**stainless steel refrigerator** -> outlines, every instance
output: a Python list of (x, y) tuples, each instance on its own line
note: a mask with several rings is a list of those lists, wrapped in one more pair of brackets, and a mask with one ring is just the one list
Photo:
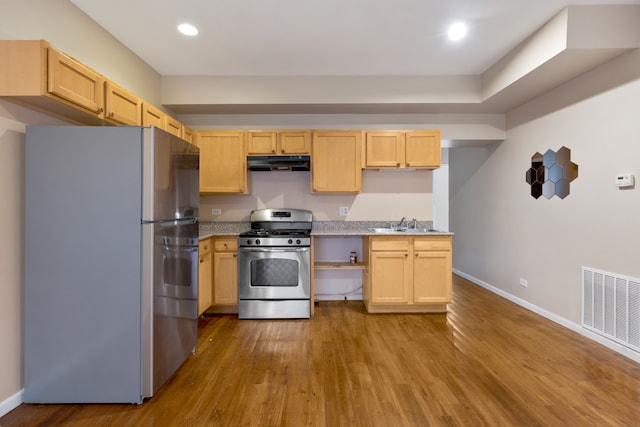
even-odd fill
[(25, 282), (24, 401), (28, 403), (139, 403), (156, 392), (194, 351), (197, 338), (197, 277), (198, 255), (199, 155), (197, 147), (156, 128), (138, 127), (30, 126), (26, 130), (25, 223)]

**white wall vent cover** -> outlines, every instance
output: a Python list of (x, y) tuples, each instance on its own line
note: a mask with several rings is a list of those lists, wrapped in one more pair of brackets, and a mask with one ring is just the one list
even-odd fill
[(640, 280), (583, 266), (582, 271), (583, 313), (582, 326), (609, 339), (628, 347), (640, 353)]

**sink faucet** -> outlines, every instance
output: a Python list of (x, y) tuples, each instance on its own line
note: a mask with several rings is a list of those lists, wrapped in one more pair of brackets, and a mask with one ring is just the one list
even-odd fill
[(414, 218), (409, 222), (413, 225), (408, 224), (408, 228), (413, 228), (415, 230), (417, 227), (417, 220), (418, 219)]
[(404, 215), (398, 224), (396, 228), (400, 229), (405, 221), (405, 218)]

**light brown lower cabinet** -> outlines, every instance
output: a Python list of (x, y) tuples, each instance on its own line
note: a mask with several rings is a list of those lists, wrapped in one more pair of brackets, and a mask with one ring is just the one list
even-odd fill
[(209, 311), (219, 313), (238, 313), (237, 252), (238, 249), (237, 237), (214, 237), (213, 268), (213, 298), (212, 305)]
[(447, 304), (451, 302), (452, 272), (451, 236), (365, 236), (363, 243), (364, 261), (367, 266), (363, 273), (363, 300), (368, 312), (373, 313), (424, 312), (447, 312)]
[(212, 239), (206, 239), (199, 241), (199, 251), (198, 255), (199, 259), (198, 270), (198, 315), (202, 315), (212, 304), (212, 258), (211, 245)]

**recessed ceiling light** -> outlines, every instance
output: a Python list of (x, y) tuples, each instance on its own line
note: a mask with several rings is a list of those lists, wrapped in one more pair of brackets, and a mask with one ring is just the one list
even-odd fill
[(194, 36), (198, 34), (198, 29), (194, 26), (190, 24), (186, 23), (185, 23), (178, 25), (178, 30), (183, 34), (189, 36)]
[(466, 36), (467, 32), (467, 27), (464, 23), (460, 22), (458, 22), (453, 24), (449, 27), (448, 34), (449, 39), (453, 41), (457, 41), (460, 40)]

